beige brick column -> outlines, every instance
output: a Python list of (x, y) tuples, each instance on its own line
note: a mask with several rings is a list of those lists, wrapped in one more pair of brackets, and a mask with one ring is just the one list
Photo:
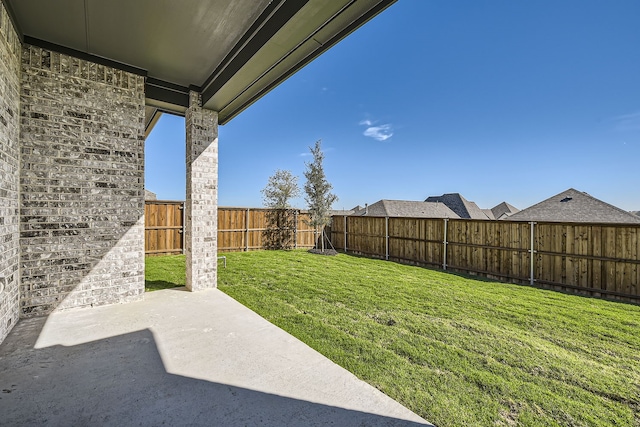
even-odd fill
[(203, 109), (200, 93), (190, 92), (190, 104), (185, 116), (186, 128), (186, 198), (185, 206), (186, 282), (187, 289), (194, 291), (217, 287), (217, 196), (218, 174), (218, 116), (216, 112)]

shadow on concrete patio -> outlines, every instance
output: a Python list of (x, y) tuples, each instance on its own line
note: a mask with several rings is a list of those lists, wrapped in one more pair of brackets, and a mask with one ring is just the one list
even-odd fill
[[(423, 420), (315, 352), (220, 292), (215, 290), (192, 293), (167, 290), (155, 292), (143, 302), (56, 313), (46, 318), (25, 319), (18, 324), (0, 347), (0, 425), (23, 425), (219, 425), (230, 426), (263, 425), (415, 426), (425, 425)], [(182, 304), (198, 301), (190, 312)], [(213, 313), (203, 317), (202, 308)]]

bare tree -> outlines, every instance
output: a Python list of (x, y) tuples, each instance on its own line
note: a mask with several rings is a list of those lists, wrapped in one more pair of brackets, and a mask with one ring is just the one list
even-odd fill
[(293, 243), (297, 217), (296, 215), (297, 211), (291, 207), (290, 203), (293, 198), (299, 196), (300, 192), (297, 182), (297, 177), (287, 170), (276, 170), (275, 174), (269, 177), (266, 187), (262, 190), (264, 206), (270, 208), (266, 215), (267, 223), (267, 227), (263, 233), (264, 239), (264, 245), (266, 249), (291, 249)]
[(304, 173), (306, 180), (304, 187), (305, 194), (305, 199), (308, 205), (310, 217), (310, 223), (316, 230), (320, 230), (321, 249), (324, 251), (324, 242), (326, 237), (324, 233), (325, 226), (329, 224), (331, 220), (330, 210), (332, 206), (338, 199), (336, 195), (331, 193), (332, 185), (327, 181), (323, 166), (324, 155), (321, 149), (321, 141), (317, 140), (314, 147), (309, 147), (313, 158), (312, 162), (305, 162), (306, 169)]

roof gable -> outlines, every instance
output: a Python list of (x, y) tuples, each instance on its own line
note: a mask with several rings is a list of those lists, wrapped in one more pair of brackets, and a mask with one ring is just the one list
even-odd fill
[(512, 215), (520, 210), (506, 202), (502, 202), (496, 206), (491, 209), (491, 213), (492, 212), (495, 219), (503, 219)]
[(496, 219), (495, 215), (494, 214), (491, 209), (482, 209), (482, 211), (488, 218), (492, 220)]
[(438, 202), (443, 203), (456, 213), (460, 218), (467, 219), (478, 219), (485, 220), (490, 219), (475, 203), (467, 200), (459, 193), (448, 193), (441, 196), (432, 196), (427, 198), (424, 202)]
[(630, 213), (593, 197), (586, 193), (571, 188), (510, 216), (507, 220), (520, 221), (574, 222), (613, 223), (640, 223), (640, 218)]

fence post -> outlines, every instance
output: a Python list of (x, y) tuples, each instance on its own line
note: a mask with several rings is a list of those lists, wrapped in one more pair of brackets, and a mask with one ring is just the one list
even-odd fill
[(448, 219), (449, 218), (445, 218), (444, 221), (444, 235), (443, 244), (444, 248), (443, 257), (443, 270), (447, 270), (447, 247), (448, 243), (447, 239)]
[(389, 258), (389, 228), (388, 226), (389, 222), (389, 218), (387, 215), (385, 218), (385, 259), (388, 260)]
[(530, 285), (533, 286), (535, 281), (534, 274), (534, 267), (535, 269), (534, 260), (535, 247), (534, 244), (534, 227), (536, 223), (532, 221), (531, 223), (530, 221), (530, 251), (529, 249), (530, 255)]
[(297, 249), (297, 235), (298, 229), (297, 231), (298, 219), (298, 210), (294, 211), (294, 249)]
[(180, 233), (182, 234), (182, 249), (181, 253), (184, 255), (185, 254), (186, 242), (186, 237), (185, 228), (186, 220), (185, 211), (186, 213), (185, 206), (185, 202), (182, 202), (179, 208), (182, 212), (182, 225)]
[(347, 217), (345, 214), (344, 219), (344, 252), (347, 253)]
[(249, 220), (250, 208), (247, 208), (246, 213), (246, 219), (245, 223), (246, 227), (245, 234), (245, 252), (248, 252), (249, 248)]

